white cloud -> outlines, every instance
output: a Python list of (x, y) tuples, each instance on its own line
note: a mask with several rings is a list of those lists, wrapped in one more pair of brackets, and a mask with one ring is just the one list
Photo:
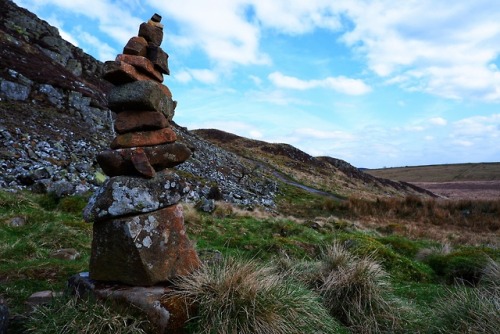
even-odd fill
[(476, 116), (460, 120), (453, 123), (454, 128), (453, 135), (455, 137), (484, 137), (496, 138), (500, 133), (500, 114), (494, 114), (489, 116)]
[(218, 78), (218, 74), (215, 72), (211, 70), (205, 69), (190, 69), (189, 71), (193, 78), (203, 83), (208, 84), (212, 84), (217, 82)]
[(434, 117), (429, 119), (429, 123), (433, 125), (443, 126), (447, 125), (447, 120), (441, 117)]
[(389, 83), (398, 84), (412, 91), (421, 91), (453, 99), (477, 99), (495, 101), (500, 101), (500, 74), (494, 63), (500, 54), (500, 6), (493, 6), (489, 0), (441, 2), (431, 0), (407, 1), (395, 2), (391, 0), (382, 0), (367, 2), (355, 1), (341, 2), (337, 5), (339, 10), (345, 10), (346, 15), (355, 26), (343, 35), (342, 40), (366, 59), (370, 68), (379, 76), (387, 78)]
[(351, 140), (355, 138), (352, 134), (342, 131), (337, 131), (333, 130), (331, 131), (327, 131), (310, 128), (298, 128), (293, 131), (292, 135), (297, 136), (304, 139), (304, 138), (311, 139), (309, 138), (318, 139), (323, 139), (321, 140), (327, 139), (332, 140), (330, 139), (341, 140)]
[(184, 70), (183, 71), (179, 71), (174, 74), (174, 79), (182, 83), (187, 83), (191, 81), (192, 80), (192, 76), (190, 75), (188, 71)]
[(37, 8), (44, 6), (52, 5), (64, 11), (83, 16), (97, 21), (100, 30), (114, 39), (121, 44), (125, 45), (129, 38), (137, 34), (138, 27), (143, 20), (135, 17), (127, 6), (122, 6), (122, 3), (109, 0), (73, 0), (69, 1), (65, 0), (24, 0), (23, 3), (30, 7)]
[(371, 91), (371, 88), (362, 81), (363, 80), (347, 78), (343, 76), (335, 77), (330, 77), (320, 80), (304, 80), (294, 77), (285, 75), (279, 72), (274, 72), (268, 75), (268, 79), (276, 86), (280, 88), (284, 88), (302, 90), (317, 88), (324, 88), (331, 89), (338, 92), (350, 95), (362, 95)]
[(207, 84), (213, 84), (217, 82), (219, 76), (217, 72), (213, 70), (205, 69), (185, 69), (175, 74), (174, 78), (179, 82), (183, 83), (187, 83), (193, 80), (196, 80), (202, 83)]
[(293, 34), (301, 34), (310, 32), (317, 28), (325, 28), (335, 30), (341, 28), (340, 13), (331, 6), (331, 1), (317, 0), (300, 1), (280, 0), (256, 0), (247, 2), (254, 7), (256, 19), (264, 26), (278, 30), (284, 33)]
[(94, 36), (86, 32), (81, 30), (81, 28), (78, 28), (77, 31), (78, 38), (82, 45), (88, 46), (88, 49), (92, 49), (96, 51), (97, 55), (97, 58), (103, 61), (110, 60), (114, 60), (116, 57), (117, 51), (110, 46), (106, 43), (104, 43)]
[(274, 90), (270, 91), (266, 90), (264, 91), (251, 91), (245, 95), (250, 99), (252, 99), (258, 102), (264, 102), (282, 106), (294, 104), (299, 105), (309, 105), (312, 104), (308, 101), (299, 99), (295, 97), (287, 95), (284, 91), (278, 90)]
[(199, 47), (212, 59), (221, 63), (234, 63), (246, 65), (251, 64), (266, 64), (271, 61), (267, 55), (259, 51), (260, 28), (245, 19), (245, 9), (248, 5), (247, 1), (235, 0), (219, 0), (209, 1), (185, 0), (176, 2), (168, 1), (148, 0), (149, 4), (160, 12), (176, 20), (181, 28), (180, 36), (173, 39), (174, 41), (179, 39), (184, 42), (182, 46)]
[(256, 86), (260, 86), (262, 83), (262, 79), (254, 75), (250, 75), (249, 78), (253, 81)]

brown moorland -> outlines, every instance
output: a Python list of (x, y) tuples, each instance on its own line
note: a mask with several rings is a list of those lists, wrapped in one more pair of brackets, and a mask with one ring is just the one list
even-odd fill
[(388, 179), (407, 182), (423, 188), (443, 197), (451, 199), (476, 199), (480, 200), (495, 199), (500, 199), (500, 163), (467, 163), (465, 164), (431, 165), (425, 166), (406, 167), (375, 169), (367, 169), (365, 172), (376, 177), (388, 178)]

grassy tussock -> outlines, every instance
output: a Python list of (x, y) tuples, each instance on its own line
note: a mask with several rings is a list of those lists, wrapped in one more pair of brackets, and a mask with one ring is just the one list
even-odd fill
[(322, 296), (324, 306), (329, 310), (330, 314), (347, 326), (355, 333), (377, 333), (383, 331), (391, 331), (397, 328), (400, 314), (398, 310), (399, 305), (395, 303), (395, 299), (391, 293), (391, 289), (389, 281), (389, 276), (381, 266), (370, 256), (359, 257), (351, 253), (338, 241), (323, 250), (318, 262), (301, 263), (293, 269), (294, 274)]
[(436, 307), (437, 319), (437, 325), (435, 331), (441, 333), (487, 333), (491, 334), (498, 333), (500, 326), (500, 263), (490, 260), (483, 273), (482, 279), (478, 287), (472, 288), (463, 286), (459, 289), (452, 290), (447, 297), (440, 300)]
[(338, 326), (322, 306), (314, 294), (299, 284), (288, 281), (277, 273), (272, 266), (264, 266), (252, 260), (240, 261), (229, 259), (213, 266), (205, 266), (191, 275), (180, 278), (174, 283), (177, 289), (176, 296), (182, 298), (189, 304), (195, 304), (199, 310), (194, 318), (196, 333), (240, 334), (263, 333), (287, 334), (296, 333), (338, 333)]
[(126, 334), (142, 334), (149, 333), (151, 328), (149, 322), (143, 318), (139, 317), (135, 314), (130, 314), (125, 311), (122, 313), (117, 312), (117, 307), (92, 300), (82, 299), (76, 299), (72, 297), (57, 297), (51, 304), (38, 306), (28, 316), (24, 325), (26, 331), (23, 333), (50, 334), (72, 334), (76, 333), (83, 334), (98, 334), (103, 333)]

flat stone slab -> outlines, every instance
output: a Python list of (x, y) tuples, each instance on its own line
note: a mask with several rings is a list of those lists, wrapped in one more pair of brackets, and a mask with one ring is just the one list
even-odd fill
[(184, 224), (183, 212), (181, 204), (177, 204), (153, 212), (96, 222), (93, 226), (93, 237), (90, 264), (90, 278), (99, 281), (119, 282), (130, 285), (139, 286), (151, 286), (162, 282), (166, 282), (178, 276), (188, 274), (199, 267), (201, 263), (193, 246), (187, 236)]
[(137, 147), (152, 146), (175, 142), (177, 138), (175, 132), (170, 128), (168, 127), (163, 129), (146, 131), (130, 132), (116, 136), (110, 145), (111, 149)]
[(83, 212), (84, 219), (88, 222), (100, 222), (109, 219), (132, 215), (152, 212), (180, 202), (182, 196), (186, 195), (190, 189), (188, 185), (175, 173), (168, 171), (156, 173), (155, 177), (148, 179), (140, 177), (121, 176), (111, 177), (93, 194)]
[(146, 316), (153, 325), (156, 333), (161, 334), (177, 334), (186, 333), (184, 327), (190, 315), (194, 313), (194, 305), (186, 305), (185, 301), (171, 295), (172, 289), (168, 287), (160, 285), (150, 287), (132, 286), (116, 283), (109, 283), (96, 281), (89, 278), (89, 272), (84, 272), (70, 277), (68, 281), (68, 287), (70, 292), (80, 298), (85, 298), (90, 296), (98, 300), (111, 301), (117, 305), (122, 305), (126, 307), (133, 306), (140, 312)]
[(140, 155), (145, 154), (150, 164), (156, 172), (169, 168), (175, 167), (190, 158), (191, 152), (187, 146), (181, 143), (176, 142), (156, 146), (127, 148), (112, 150), (108, 150), (101, 152), (97, 155), (97, 160), (106, 175), (111, 176), (127, 175), (132, 176), (144, 175), (134, 162), (134, 157), (140, 149)]
[(106, 61), (104, 64), (104, 73), (103, 78), (108, 81), (115, 85), (120, 85), (136, 81), (154, 80), (159, 82), (163, 82), (163, 77), (153, 76), (149, 75), (138, 70), (133, 66), (125, 62), (121, 61)]
[(118, 114), (115, 120), (114, 127), (116, 132), (120, 134), (131, 132), (150, 130), (155, 130), (165, 128), (169, 125), (169, 123), (165, 116), (161, 113), (152, 111), (125, 111)]
[(108, 107), (113, 111), (117, 113), (128, 110), (152, 110), (162, 112), (168, 120), (172, 119), (174, 110), (174, 103), (171, 98), (166, 95), (165, 91), (161, 88), (162, 84), (152, 81), (137, 81), (114, 87), (111, 91), (108, 97)]

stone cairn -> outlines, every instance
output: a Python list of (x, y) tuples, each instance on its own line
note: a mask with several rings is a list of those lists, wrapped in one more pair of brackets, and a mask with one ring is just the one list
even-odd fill
[(131, 38), (115, 61), (106, 62), (104, 68), (104, 78), (115, 85), (108, 96), (108, 107), (117, 114), (114, 127), (117, 134), (108, 149), (98, 154), (97, 160), (102, 169), (110, 178), (94, 193), (84, 211), (84, 217), (87, 222), (93, 222), (93, 237), (90, 264), (90, 278), (95, 281), (106, 282), (116, 282), (134, 286), (151, 286), (188, 273), (200, 266), (200, 260), (186, 234), (182, 208), (179, 201), (189, 190), (185, 182), (170, 169), (190, 158), (191, 152), (185, 145), (176, 142), (176, 135), (170, 126), (176, 105), (169, 88), (162, 84), (164, 74), (169, 74), (168, 56), (160, 47), (163, 37), (163, 28), (160, 15), (156, 14), (147, 22), (140, 25), (138, 36)]

